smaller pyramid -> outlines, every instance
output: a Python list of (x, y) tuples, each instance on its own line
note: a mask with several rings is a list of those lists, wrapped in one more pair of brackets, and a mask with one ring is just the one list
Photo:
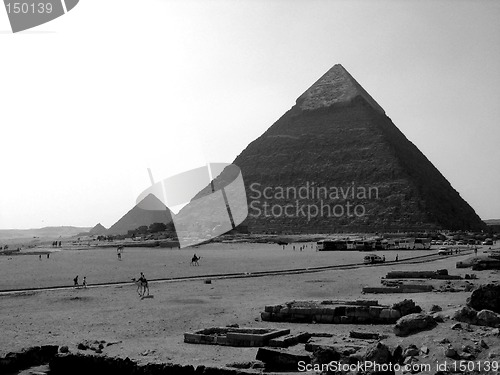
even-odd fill
[(89, 232), (90, 235), (101, 235), (106, 234), (107, 230), (101, 223), (99, 223), (93, 227)]
[(173, 214), (168, 207), (163, 204), (157, 197), (152, 194), (149, 194), (107, 230), (107, 234), (126, 234), (130, 230), (134, 230), (142, 226), (148, 226), (154, 223), (162, 223), (167, 224), (171, 222)]

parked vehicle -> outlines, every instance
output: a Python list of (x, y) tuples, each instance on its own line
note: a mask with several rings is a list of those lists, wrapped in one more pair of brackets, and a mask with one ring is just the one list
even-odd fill
[(325, 240), (317, 242), (317, 250), (320, 251), (331, 251), (346, 250), (348, 249), (347, 245), (347, 241), (333, 240)]
[(431, 245), (431, 240), (427, 238), (417, 238), (414, 240), (414, 244), (413, 248), (416, 249), (430, 249)]
[(357, 250), (362, 251), (367, 251), (374, 250), (375, 246), (375, 242), (371, 241), (356, 241), (355, 245)]
[(438, 254), (441, 255), (451, 255), (453, 254), (453, 250), (454, 249), (443, 246), (438, 250)]
[(385, 262), (385, 258), (379, 256), (375, 254), (369, 254), (364, 257), (364, 263), (366, 264), (370, 264), (381, 263)]

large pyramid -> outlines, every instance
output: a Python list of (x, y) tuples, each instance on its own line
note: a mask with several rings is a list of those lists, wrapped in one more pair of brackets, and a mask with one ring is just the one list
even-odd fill
[(154, 223), (162, 223), (167, 224), (171, 222), (173, 213), (155, 196), (153, 194), (149, 194), (113, 225), (108, 229), (107, 234), (127, 234), (128, 230), (134, 230), (141, 226), (148, 226)]
[[(404, 135), (393, 123), (382, 108), (341, 65), (335, 65), (297, 99), (296, 104), (238, 156), (234, 162), (241, 169), (247, 192), (249, 215), (245, 222), (251, 232), (312, 232), (319, 233), (357, 231), (363, 232), (376, 231), (441, 229), (479, 229), (485, 226), (475, 212), (425, 156)], [(214, 183), (219, 186), (226, 179), (223, 173)]]

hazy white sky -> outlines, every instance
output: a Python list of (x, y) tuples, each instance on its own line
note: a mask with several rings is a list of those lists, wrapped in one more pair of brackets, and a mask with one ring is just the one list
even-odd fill
[(28, 228), (56, 225), (94, 226), (99, 221), (108, 228), (135, 204), (136, 196), (150, 185), (147, 168), (151, 168), (156, 181), (209, 162), (230, 162), (295, 103), (295, 99), (332, 66), (340, 62), (377, 101), (403, 133), (418, 146), (483, 219), (500, 217), (500, 1), (434, 1), (204, 0), (83, 0), (65, 16), (26, 32), (11, 34), (6, 12), (0, 8), (0, 228)]

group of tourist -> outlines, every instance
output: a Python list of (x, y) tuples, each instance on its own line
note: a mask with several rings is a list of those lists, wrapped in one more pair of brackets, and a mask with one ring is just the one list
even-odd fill
[[(74, 283), (74, 287), (76, 288), (79, 287), (79, 283), (78, 281), (79, 277), (78, 275), (73, 279)], [(84, 276), (82, 283), (82, 287), (85, 288), (87, 288), (87, 283), (86, 276)]]

